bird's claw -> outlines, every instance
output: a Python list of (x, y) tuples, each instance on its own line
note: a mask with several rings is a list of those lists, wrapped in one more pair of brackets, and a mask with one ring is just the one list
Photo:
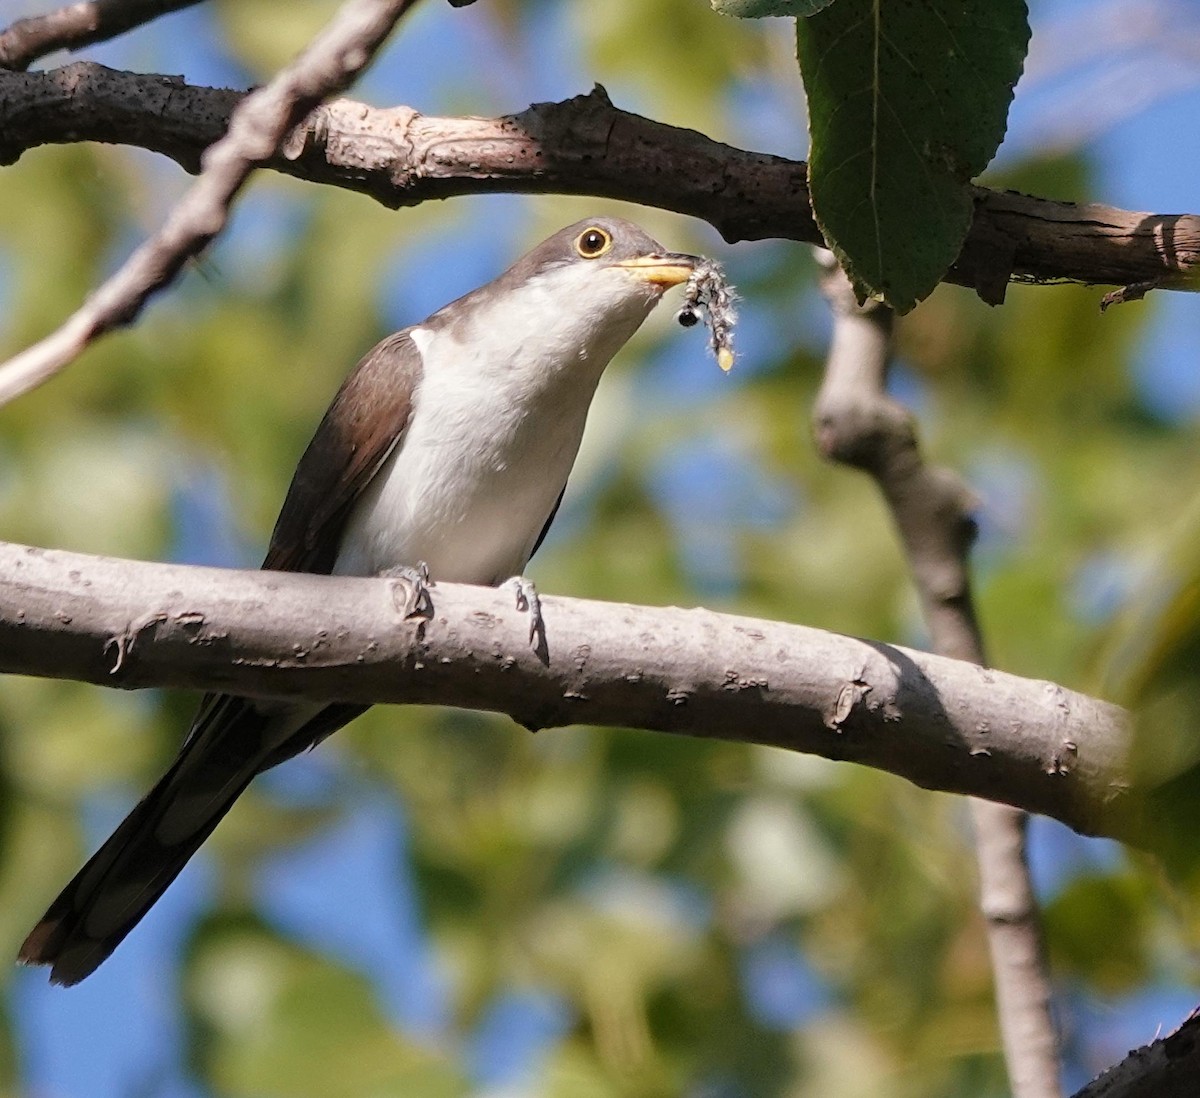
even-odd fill
[(536, 652), (544, 638), (544, 621), (541, 609), (540, 596), (533, 582), (522, 576), (514, 576), (507, 582), (514, 587), (516, 594), (516, 607), (518, 611), (527, 613), (529, 621), (528, 643)]
[(403, 587), (403, 598), (399, 597), (399, 588), (393, 588), (393, 595), (397, 608), (405, 620), (416, 618), (427, 620), (433, 616), (433, 607), (430, 589), (433, 585), (427, 563), (420, 561), (416, 566), (404, 565), (385, 570), (381, 575), (387, 578), (399, 580)]

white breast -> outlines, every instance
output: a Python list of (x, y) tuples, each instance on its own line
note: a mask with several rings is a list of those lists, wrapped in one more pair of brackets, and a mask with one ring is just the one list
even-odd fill
[(433, 373), (422, 380), (409, 432), (362, 497), (351, 516), (335, 568), (340, 574), (373, 574), (399, 564), (427, 563), (434, 579), (492, 585), (522, 571), (571, 469), (584, 427), (587, 403), (537, 430), (529, 421), (530, 410), (500, 397), (491, 387)]
[(524, 300), (508, 301), (503, 317), (477, 315), (472, 324), (411, 331), (425, 366), (406, 435), (350, 513), (334, 573), (366, 576), (400, 565), (426, 562), (434, 579), (493, 585), (522, 572), (564, 486), (579, 447), (590, 402), (603, 368), (653, 307), (654, 299), (641, 295), (600, 317), (571, 309), (553, 325), (546, 324), (546, 290), (534, 280)]

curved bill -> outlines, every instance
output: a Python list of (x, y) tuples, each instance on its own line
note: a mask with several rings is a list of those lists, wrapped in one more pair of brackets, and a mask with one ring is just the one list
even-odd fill
[(683, 253), (656, 253), (618, 262), (613, 265), (631, 272), (633, 276), (649, 283), (668, 287), (684, 283), (690, 278), (697, 264), (701, 262), (701, 257)]

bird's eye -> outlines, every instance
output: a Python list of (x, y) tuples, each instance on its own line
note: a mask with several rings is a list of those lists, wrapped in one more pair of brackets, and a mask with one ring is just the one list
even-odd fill
[(612, 245), (612, 236), (606, 230), (596, 227), (589, 227), (577, 238), (575, 246), (578, 253), (584, 259), (594, 259), (605, 253)]

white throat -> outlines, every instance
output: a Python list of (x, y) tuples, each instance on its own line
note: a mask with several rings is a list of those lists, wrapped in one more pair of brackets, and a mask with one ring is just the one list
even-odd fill
[(478, 301), (465, 315), (412, 329), (409, 334), (424, 363), (412, 417), (401, 443), (365, 491), (350, 516), (334, 570), (338, 574), (374, 574), (391, 567), (427, 562), (434, 580), (495, 585), (523, 570), (542, 530), (553, 511), (576, 456), (594, 390), (606, 365), (652, 310), (662, 291), (633, 282), (624, 271), (572, 264), (532, 278), (493, 301)]

